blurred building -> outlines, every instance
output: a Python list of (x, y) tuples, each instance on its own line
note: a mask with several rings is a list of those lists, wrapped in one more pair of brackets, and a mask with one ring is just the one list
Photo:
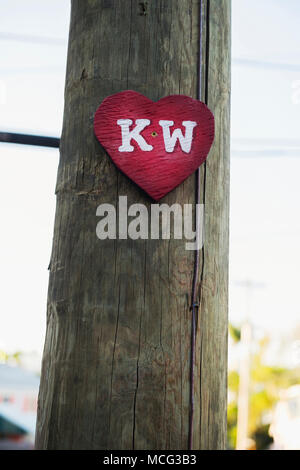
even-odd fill
[(0, 364), (0, 449), (33, 448), (35, 430), (39, 381), (38, 376), (31, 372), (24, 370), (17, 366), (13, 366), (6, 364)]
[(299, 434), (300, 426), (300, 385), (295, 385), (282, 392), (281, 398), (276, 405), (269, 433), (274, 438), (274, 445), (271, 447), (276, 450), (300, 450), (300, 432)]

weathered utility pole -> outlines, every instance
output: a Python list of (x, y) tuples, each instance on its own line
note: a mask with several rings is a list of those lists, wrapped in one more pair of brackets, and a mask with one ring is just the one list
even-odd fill
[[(202, 34), (199, 38), (200, 0), (151, 0), (147, 2), (136, 0), (73, 0), (72, 4), (65, 95), (65, 110), (56, 193), (57, 203), (48, 295), (47, 328), (39, 400), (36, 447), (44, 449), (188, 449), (191, 328), (191, 291), (195, 252), (185, 250), (185, 240), (133, 240), (129, 239), (99, 240), (96, 236), (96, 207), (103, 202), (117, 205), (120, 194), (128, 196), (128, 204), (143, 203), (149, 208), (152, 200), (117, 169), (93, 135), (93, 116), (98, 106), (106, 96), (128, 89), (138, 91), (154, 101), (171, 94), (183, 94), (196, 98), (199, 75), (199, 44), (202, 44), (202, 101), (206, 101), (215, 116), (215, 140), (206, 163), (201, 166), (201, 199), (205, 204), (205, 245), (200, 254), (199, 287), (200, 300), (197, 329), (195, 377), (195, 399), (193, 449), (223, 449), (226, 441), (228, 237), (229, 177), (230, 14), (230, 0), (202, 0)], [(160, 201), (170, 204), (195, 203), (195, 174)]]

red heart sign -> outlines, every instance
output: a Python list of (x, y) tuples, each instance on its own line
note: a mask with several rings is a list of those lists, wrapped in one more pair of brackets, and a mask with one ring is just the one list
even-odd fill
[(136, 92), (128, 90), (108, 97), (103, 101), (95, 113), (94, 126), (95, 135), (119, 169), (144, 190), (155, 200), (159, 200), (182, 182), (200, 166), (206, 159), (214, 138), (214, 116), (204, 103), (183, 95), (172, 95), (155, 102)]

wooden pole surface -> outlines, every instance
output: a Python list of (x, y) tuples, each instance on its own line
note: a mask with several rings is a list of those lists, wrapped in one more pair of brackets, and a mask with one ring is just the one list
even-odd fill
[[(160, 0), (144, 2), (137, 0), (72, 0), (65, 96), (64, 120), (56, 191), (57, 201), (47, 307), (47, 327), (39, 399), (36, 441), (37, 449), (187, 449), (188, 441), (191, 328), (190, 307), (194, 252), (185, 250), (185, 240), (133, 240), (129, 239), (99, 240), (96, 236), (96, 207), (102, 203), (118, 204), (119, 195), (127, 195), (129, 204), (144, 203), (149, 210), (152, 200), (117, 170), (94, 136), (93, 119), (96, 109), (106, 96), (128, 89), (137, 90), (153, 100), (172, 94), (184, 94), (196, 98), (199, 75), (199, 0)], [(196, 348), (194, 429), (193, 449), (223, 449), (226, 441), (228, 245), (229, 171), (230, 21), (230, 0), (203, 0), (202, 69), (202, 96), (215, 116), (215, 140), (206, 163), (201, 168), (200, 198), (205, 204), (205, 244), (200, 256), (199, 284), (200, 302)], [(170, 205), (195, 202), (195, 176), (193, 175), (161, 201)]]

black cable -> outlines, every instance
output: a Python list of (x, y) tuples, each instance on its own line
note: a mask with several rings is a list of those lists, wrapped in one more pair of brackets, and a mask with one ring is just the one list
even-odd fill
[(55, 148), (59, 148), (60, 139), (55, 137), (41, 136), (36, 135), (24, 134), (5, 132), (0, 132), (0, 142), (17, 144), (37, 146)]
[[(196, 229), (196, 240), (197, 246), (195, 252), (194, 266), (192, 286), (191, 303), (192, 318), (191, 325), (191, 346), (190, 369), (190, 402), (189, 425), (188, 449), (192, 451), (193, 443), (194, 396), (194, 376), (195, 358), (196, 336), (196, 323), (199, 306), (197, 299), (197, 287), (199, 274), (200, 252), (198, 245), (201, 227), (201, 219), (198, 217), (197, 204), (200, 204), (200, 171), (198, 167), (195, 174), (196, 180), (195, 209), (196, 219), (195, 223)], [(197, 98), (201, 101), (202, 93), (202, 36), (203, 32), (202, 23), (202, 0), (200, 0), (199, 5), (199, 57), (198, 72), (199, 76), (198, 85), (198, 94)]]

